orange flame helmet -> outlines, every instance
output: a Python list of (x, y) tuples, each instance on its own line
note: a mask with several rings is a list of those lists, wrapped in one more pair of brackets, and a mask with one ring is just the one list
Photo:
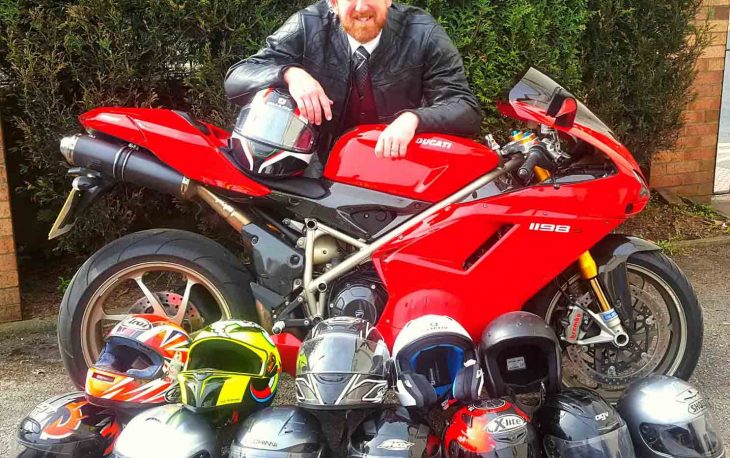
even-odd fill
[(107, 336), (105, 345), (97, 361), (87, 372), (85, 391), (89, 400), (97, 405), (136, 409), (149, 407), (180, 400), (176, 376), (186, 362), (191, 341), (185, 330), (165, 317), (149, 314), (139, 314), (129, 316), (116, 325)]
[(11, 451), (10, 456), (91, 456), (106, 457), (110, 455), (114, 444), (122, 429), (121, 424), (112, 410), (90, 404), (86, 399), (83, 392), (73, 392), (51, 398), (39, 404), (21, 422), (17, 431), (15, 446), (16, 450)]

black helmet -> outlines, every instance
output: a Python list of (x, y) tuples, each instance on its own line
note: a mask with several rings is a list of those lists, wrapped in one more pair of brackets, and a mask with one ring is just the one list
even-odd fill
[(542, 438), (544, 452), (548, 458), (558, 457), (567, 458), (631, 458), (635, 456), (630, 434), (625, 422), (612, 407), (595, 392), (584, 388), (570, 388), (556, 394), (550, 395), (534, 414), (533, 424)]
[(364, 420), (350, 436), (347, 454), (348, 458), (382, 457), (393, 458), (428, 458), (440, 456), (440, 442), (427, 425), (418, 423), (412, 420), (405, 408), (400, 407), (396, 410), (387, 410), (374, 413)]
[(87, 401), (83, 392), (74, 392), (52, 398), (41, 403), (20, 422), (15, 444), (11, 444), (15, 456), (24, 458), (59, 457), (107, 457), (112, 451), (113, 446), (121, 430), (121, 424), (110, 409), (93, 405)]
[(387, 346), (380, 332), (367, 321), (357, 318), (344, 316), (327, 319), (314, 326), (300, 347), (298, 355), (295, 384), (298, 404), (304, 407), (318, 409), (329, 409), (369, 407), (382, 403), (388, 384), (388, 376), (389, 354)]
[(295, 101), (285, 89), (268, 88), (258, 92), (250, 103), (241, 110), (230, 139), (230, 147), (235, 160), (241, 168), (252, 174), (268, 177), (285, 177), (302, 173), (311, 160), (314, 150), (316, 132), (305, 117), (301, 115)]
[(542, 455), (540, 442), (527, 414), (507, 400), (499, 399), (480, 400), (463, 407), (453, 414), (443, 433), (444, 458), (538, 458)]
[(677, 378), (661, 375), (653, 375), (644, 379), (636, 381), (629, 386), (618, 401), (617, 409), (627, 423), (637, 454), (640, 458), (671, 457), (715, 458), (724, 456), (724, 448), (720, 437), (714, 428), (709, 403), (691, 384)]
[(318, 420), (308, 412), (300, 408), (288, 406), (286, 407), (270, 407), (260, 411), (248, 417), (240, 427), (230, 448), (230, 458), (319, 458), (325, 455), (324, 437)]
[(536, 315), (521, 310), (502, 315), (490, 323), (484, 331), (481, 338), (480, 347), (485, 373), (485, 384), (490, 395), (498, 397), (507, 395), (539, 391), (544, 385), (545, 392), (557, 392), (561, 386), (561, 352), (558, 338), (544, 320)]

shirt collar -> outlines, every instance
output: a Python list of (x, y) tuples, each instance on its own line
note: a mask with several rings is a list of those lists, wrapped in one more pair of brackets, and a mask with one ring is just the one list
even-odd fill
[(364, 46), (368, 53), (372, 54), (375, 49), (378, 45), (381, 39), (382, 33), (382, 29), (377, 36), (369, 42), (365, 43), (361, 43), (359, 42), (348, 34), (346, 34), (350, 47), (351, 54), (353, 54), (360, 46)]

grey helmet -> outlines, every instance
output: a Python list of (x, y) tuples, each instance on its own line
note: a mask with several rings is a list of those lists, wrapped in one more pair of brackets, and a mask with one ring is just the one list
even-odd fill
[(629, 386), (618, 401), (617, 409), (628, 425), (636, 452), (637, 457), (659, 457), (716, 458), (724, 455), (722, 440), (714, 428), (709, 405), (706, 399), (690, 384), (678, 378), (661, 375), (653, 375), (637, 381)]
[(298, 353), (295, 384), (298, 405), (305, 408), (322, 410), (367, 408), (376, 407), (382, 403), (389, 384), (389, 372), (390, 356), (387, 345), (379, 331), (370, 323), (362, 319), (344, 316), (327, 319), (316, 324), (302, 343)]
[(394, 410), (376, 411), (364, 420), (360, 424), (350, 436), (348, 443), (347, 458), (431, 458), (440, 456), (440, 441), (426, 424), (413, 420), (406, 408), (401, 407)]
[(325, 452), (324, 437), (318, 420), (302, 408), (288, 406), (286, 407), (270, 407), (262, 410), (248, 417), (238, 430), (230, 448), (229, 458), (321, 458)]
[(167, 458), (217, 458), (221, 456), (217, 441), (216, 429), (208, 423), (205, 417), (194, 413), (178, 404), (160, 406), (142, 412), (135, 416), (122, 431), (114, 446), (111, 458), (155, 458), (163, 456)]
[(490, 323), (483, 332), (479, 347), (485, 373), (485, 385), (490, 395), (495, 397), (540, 391), (543, 387), (548, 394), (561, 390), (561, 351), (559, 341), (554, 331), (542, 318), (529, 312), (515, 311), (500, 316)]

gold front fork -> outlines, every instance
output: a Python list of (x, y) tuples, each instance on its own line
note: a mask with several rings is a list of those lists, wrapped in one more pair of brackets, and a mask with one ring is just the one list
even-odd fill
[(589, 282), (597, 298), (602, 312), (606, 312), (612, 309), (598, 280), (597, 275), (598, 275), (596, 263), (589, 251), (585, 251), (579, 258), (579, 264), (582, 275), (583, 278)]
[(598, 271), (596, 263), (589, 251), (587, 251), (579, 257), (579, 266), (583, 278), (588, 281), (596, 296), (601, 312), (595, 319), (600, 320), (599, 326), (607, 328), (613, 336), (613, 341), (616, 346), (621, 347), (625, 346), (629, 343), (629, 338), (622, 326), (620, 319), (618, 315), (609, 302), (598, 279)]

